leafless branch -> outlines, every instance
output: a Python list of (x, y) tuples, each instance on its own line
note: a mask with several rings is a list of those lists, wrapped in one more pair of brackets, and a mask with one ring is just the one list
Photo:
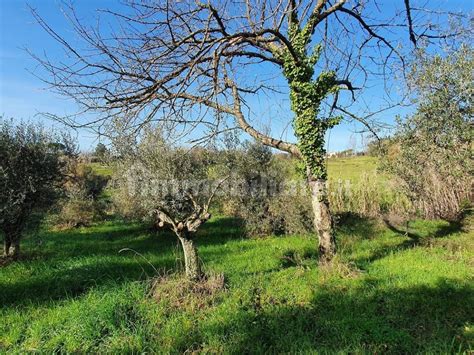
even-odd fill
[[(79, 115), (60, 116), (53, 113), (46, 114), (73, 127), (90, 127), (103, 133), (118, 121), (131, 132), (135, 132), (149, 122), (161, 121), (168, 129), (187, 134), (192, 131), (199, 132), (201, 137), (193, 137), (194, 142), (203, 142), (233, 125), (228, 123), (234, 121), (249, 135), (272, 147), (300, 157), (299, 149), (296, 145), (260, 132), (257, 128), (265, 114), (256, 110), (243, 111), (244, 105), (252, 105), (266, 95), (276, 97), (278, 92), (288, 93), (288, 87), (282, 86), (282, 58), (275, 54), (285, 48), (297, 64), (302, 54), (295, 50), (289, 32), (289, 24), (297, 23), (301, 31), (306, 30), (308, 52), (317, 44), (323, 45), (323, 55), (315, 67), (316, 74), (328, 70), (334, 70), (340, 79), (335, 83), (350, 92), (350, 101), (342, 91), (334, 101), (337, 105), (329, 105), (329, 112), (342, 108), (346, 117), (359, 117), (350, 105), (357, 106), (361, 97), (377, 83), (387, 91), (395, 75), (404, 73), (405, 59), (411, 50), (404, 45), (408, 38), (415, 46), (421, 43), (420, 38), (433, 40), (449, 38), (453, 33), (438, 31), (430, 15), (438, 17), (450, 13), (414, 7), (406, 0), (393, 10), (382, 11), (377, 0), (349, 2), (342, 0), (264, 0), (187, 2), (129, 0), (123, 12), (106, 9), (100, 10), (99, 15), (111, 19), (115, 26), (104, 33), (100, 17), (94, 27), (81, 21), (73, 6), (66, 6), (64, 13), (76, 37), (75, 41), (56, 30), (32, 7), (31, 12), (37, 23), (65, 50), (65, 57), (59, 60), (35, 53), (30, 53), (39, 65), (38, 76), (54, 91), (73, 100), (80, 108)], [(281, 127), (291, 127), (291, 119)], [(359, 120), (365, 127), (370, 124)]]

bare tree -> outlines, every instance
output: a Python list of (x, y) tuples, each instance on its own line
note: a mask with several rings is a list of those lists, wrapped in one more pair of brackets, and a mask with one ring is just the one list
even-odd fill
[[(67, 58), (58, 61), (33, 55), (47, 72), (41, 77), (61, 94), (73, 98), (83, 110), (78, 115), (90, 111), (97, 115), (85, 122), (76, 115), (57, 118), (74, 127), (93, 127), (102, 133), (110, 122), (118, 120), (131, 131), (137, 131), (147, 122), (161, 120), (171, 129), (180, 129), (183, 135), (200, 126), (206, 127), (204, 134), (193, 142), (202, 142), (223, 130), (232, 129), (232, 122), (259, 142), (298, 157), (305, 165), (308, 185), (312, 192), (315, 228), (319, 236), (320, 261), (329, 261), (337, 250), (326, 190), (325, 134), (343, 119), (357, 120), (375, 134), (377, 113), (394, 106), (397, 102), (391, 94), (388, 80), (403, 72), (405, 52), (415, 45), (450, 39), (450, 34), (441, 31), (434, 20), (447, 14), (411, 6), (409, 0), (382, 4), (377, 1), (288, 0), (196, 1), (130, 1), (119, 10), (99, 10), (112, 26), (103, 26), (99, 20), (95, 28), (83, 24), (72, 6), (67, 7), (65, 13), (78, 37), (70, 40), (58, 33), (33, 9), (33, 14), (41, 26), (66, 50)], [(283, 125), (282, 136), (290, 128), (296, 139), (296, 144), (267, 134), (259, 128), (265, 116), (257, 101), (269, 96), (283, 105), (289, 100), (291, 115)], [(376, 105), (363, 96), (364, 90), (370, 95), (379, 94)]]

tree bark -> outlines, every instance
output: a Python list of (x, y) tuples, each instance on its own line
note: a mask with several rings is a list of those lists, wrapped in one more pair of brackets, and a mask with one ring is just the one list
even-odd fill
[(333, 222), (329, 207), (329, 202), (327, 192), (326, 179), (316, 179), (309, 174), (308, 181), (311, 191), (311, 197), (314, 216), (314, 226), (318, 234), (319, 241), (319, 245), (318, 249), (319, 253), (319, 260), (321, 263), (325, 263), (331, 260), (334, 256), (336, 252), (336, 244), (333, 227)]
[(11, 241), (11, 239), (9, 235), (7, 234), (5, 234), (4, 239), (3, 256), (6, 257), (10, 255)]
[(11, 250), (11, 255), (15, 260), (18, 259), (18, 258), (20, 254), (20, 236), (14, 236), (16, 237), (12, 237), (11, 242), (12, 243)]
[(194, 244), (193, 240), (188, 238), (182, 235), (178, 237), (181, 243), (183, 249), (185, 261), (185, 270), (187, 278), (191, 280), (199, 280), (202, 276), (201, 264), (200, 263), (196, 246)]

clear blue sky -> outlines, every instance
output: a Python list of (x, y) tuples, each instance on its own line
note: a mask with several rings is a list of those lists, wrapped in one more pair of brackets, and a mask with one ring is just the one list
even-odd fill
[[(47, 53), (50, 57), (60, 56), (60, 48), (34, 21), (27, 7), (27, 3), (38, 10), (56, 30), (62, 33), (70, 30), (60, 10), (61, 2), (57, 0), (0, 0), (0, 115), (20, 119), (43, 120), (47, 126), (55, 124), (46, 121), (39, 116), (34, 115), (39, 112), (52, 112), (58, 114), (65, 114), (75, 112), (76, 108), (73, 103), (49, 92), (42, 82), (28, 71), (35, 71), (35, 63), (22, 48), (26, 47), (39, 54)], [(361, 137), (352, 133), (359, 128), (351, 124), (343, 124), (332, 130), (329, 138), (328, 151), (338, 151), (352, 146), (356, 140), (360, 146)], [(108, 0), (82, 0), (75, 2), (79, 15), (86, 19), (93, 19), (96, 8), (116, 8), (120, 1)], [(445, 0), (439, 2), (453, 11), (460, 10), (465, 11), (474, 11), (474, 0)], [(88, 150), (97, 144), (98, 140), (91, 132), (79, 131), (78, 137), (82, 150)], [(387, 121), (391, 120), (396, 111), (383, 118)], [(393, 0), (385, 0), (389, 5)]]

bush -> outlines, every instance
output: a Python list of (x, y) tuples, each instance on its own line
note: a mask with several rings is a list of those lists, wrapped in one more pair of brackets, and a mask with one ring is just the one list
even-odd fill
[(314, 231), (313, 222), (313, 213), (310, 196), (305, 186), (304, 189), (302, 189), (288, 193), (282, 193), (274, 197), (270, 202), (270, 207), (269, 211), (273, 221), (274, 221), (274, 227), (273, 232), (285, 234), (302, 234), (311, 233)]
[(254, 237), (265, 236), (272, 234), (293, 234), (310, 232), (312, 228), (312, 210), (307, 188), (297, 173), (295, 161), (284, 156), (272, 154), (271, 149), (257, 142), (250, 143), (246, 142), (242, 148), (232, 152), (233, 156), (232, 169), (235, 173), (234, 178), (238, 186), (230, 195), (225, 197), (221, 203), (224, 213), (238, 217), (242, 220), (246, 235)]
[(69, 159), (67, 179), (64, 185), (65, 194), (61, 200), (58, 207), (58, 213), (52, 217), (53, 224), (60, 228), (73, 228), (83, 226), (88, 226), (94, 222), (104, 218), (107, 206), (107, 202), (100, 197), (108, 182), (108, 178), (97, 174), (93, 171), (91, 167), (75, 158)]
[[(224, 214), (236, 216), (242, 220), (247, 235), (255, 237), (273, 234), (304, 234), (313, 232), (313, 211), (311, 205), (311, 197), (298, 169), (298, 162), (294, 159), (288, 159), (284, 156), (259, 153), (259, 149), (266, 150), (265, 146), (248, 148), (252, 145), (247, 145), (246, 149), (234, 152), (237, 180), (244, 186), (239, 191), (221, 201), (222, 210)], [(379, 172), (375, 171), (370, 173), (365, 173), (355, 182), (347, 180), (343, 181), (330, 178), (328, 184), (328, 191), (331, 211), (337, 214), (354, 213), (364, 217), (379, 218), (393, 217), (406, 219), (414, 214), (414, 206), (398, 182)], [(263, 161), (254, 157), (264, 157)]]
[(89, 226), (95, 221), (101, 219), (104, 215), (102, 208), (98, 202), (93, 200), (90, 196), (88, 196), (81, 190), (68, 192), (68, 197), (60, 203), (59, 212), (53, 219), (54, 224), (59, 228), (64, 229), (74, 228), (82, 226)]
[(269, 212), (271, 198), (275, 196), (278, 185), (281, 180), (276, 172), (272, 163), (272, 154), (270, 149), (262, 144), (245, 142), (242, 149), (236, 149), (227, 153), (227, 161), (234, 173), (233, 178), (233, 188), (223, 200), (222, 204), (224, 213), (235, 216), (241, 219), (245, 228), (246, 234), (254, 236), (261, 235), (266, 235), (274, 233), (278, 223)]

